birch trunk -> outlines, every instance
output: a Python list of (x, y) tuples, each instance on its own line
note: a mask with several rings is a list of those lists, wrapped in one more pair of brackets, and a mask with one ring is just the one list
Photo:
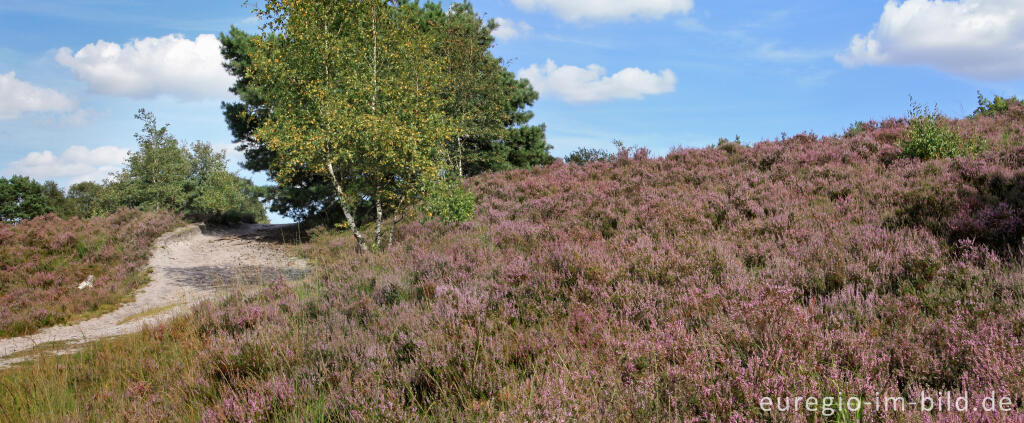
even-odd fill
[(347, 196), (336, 178), (333, 168), (333, 164), (328, 163), (328, 174), (336, 190), (341, 207), (349, 227), (357, 241), (357, 243), (361, 251), (366, 252), (369, 250), (364, 237), (360, 231), (357, 225), (347, 200)]
[(375, 198), (376, 214), (375, 237), (375, 248), (380, 249), (382, 246), (382, 224), (383, 216), (381, 202), (379, 192)]

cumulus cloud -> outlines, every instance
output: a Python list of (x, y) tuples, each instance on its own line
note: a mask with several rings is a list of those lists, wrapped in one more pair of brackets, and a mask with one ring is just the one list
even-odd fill
[(879, 21), (867, 35), (858, 34), (853, 37), (847, 50), (835, 56), (839, 62), (850, 67), (869, 65), (925, 65), (959, 75), (990, 80), (1004, 80), (1024, 78), (1024, 4), (1019, 0), (962, 0), (958, 1), (928, 0), (907, 0), (901, 3), (891, 0), (885, 6)]
[(574, 22), (584, 20), (611, 21), (636, 18), (647, 19), (659, 19), (669, 14), (676, 13), (686, 13), (693, 9), (694, 4), (693, 0), (632, 0), (628, 1), (618, 0), (512, 0), (513, 4), (525, 11), (547, 10), (564, 20)]
[(88, 83), (90, 90), (98, 93), (140, 99), (167, 95), (181, 100), (222, 99), (230, 95), (228, 90), (234, 80), (222, 66), (223, 59), (220, 52), (220, 43), (213, 34), (202, 34), (191, 40), (175, 34), (162, 37), (137, 39), (122, 45), (101, 40), (87, 45), (75, 52), (64, 46), (56, 54), (57, 62), (71, 69), (77, 78)]
[(519, 38), (527, 35), (532, 31), (532, 27), (525, 22), (518, 22), (498, 17), (494, 19), (499, 26), (493, 30), (491, 34), (498, 40), (505, 40)]
[(39, 180), (47, 180), (54, 179), (67, 180), (72, 184), (84, 181), (101, 181), (111, 173), (120, 169), (130, 150), (113, 146), (103, 146), (91, 149), (83, 146), (71, 146), (59, 155), (47, 150), (40, 152), (31, 152), (25, 157), (10, 163), (2, 173), (6, 175), (24, 175)]
[(66, 112), (74, 109), (74, 104), (69, 98), (54, 90), (35, 86), (29, 83), (17, 79), (14, 71), (6, 74), (0, 74), (0, 120), (6, 120), (18, 118), (23, 112), (45, 112), (49, 111)]
[(567, 65), (557, 66), (550, 58), (543, 67), (534, 64), (517, 72), (518, 77), (528, 79), (541, 95), (550, 95), (572, 103), (596, 102), (614, 99), (640, 99), (647, 95), (655, 95), (675, 91), (676, 77), (671, 70), (666, 69), (657, 74), (649, 71), (633, 67), (623, 69), (609, 76), (604, 68), (593, 63), (585, 68)]

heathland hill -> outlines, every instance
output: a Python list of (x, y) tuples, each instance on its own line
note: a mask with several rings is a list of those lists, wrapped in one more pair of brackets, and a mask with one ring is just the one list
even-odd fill
[[(42, 362), (6, 373), (0, 384), (19, 404), (58, 390), (79, 419), (179, 415), (218, 421), (281, 420), (420, 420), (747, 420), (807, 418), (821, 413), (770, 414), (758, 406), (764, 397), (891, 396), (915, 398), (926, 392), (969, 390), (976, 399), (991, 393), (1024, 393), (1024, 268), (1021, 263), (1024, 207), (1024, 110), (1016, 103), (1007, 110), (950, 121), (923, 113), (907, 119), (857, 124), (840, 137), (805, 134), (748, 146), (726, 142), (704, 149), (677, 149), (658, 159), (643, 149), (625, 149), (605, 160), (484, 174), (467, 180), (479, 203), (472, 220), (453, 224), (421, 219), (398, 224), (394, 246), (376, 254), (357, 254), (349, 235), (315, 231), (313, 241), (301, 247), (311, 260), (311, 275), (302, 286), (274, 285), (255, 297), (236, 297), (119, 344), (102, 344), (72, 358), (71, 375), (47, 370)], [(868, 420), (894, 420), (893, 412), (866, 410)], [(129, 382), (112, 375), (114, 365), (144, 380)], [(124, 351), (115, 363), (96, 359)], [(121, 381), (98, 388), (95, 378)]]

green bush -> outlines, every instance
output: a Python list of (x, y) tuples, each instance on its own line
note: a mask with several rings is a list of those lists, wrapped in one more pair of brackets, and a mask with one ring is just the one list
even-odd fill
[(866, 131), (871, 128), (871, 124), (861, 121), (857, 121), (850, 124), (851, 125), (847, 128), (842, 136), (844, 138), (848, 138), (853, 137)]
[(423, 212), (429, 217), (446, 223), (463, 222), (470, 220), (474, 215), (477, 201), (476, 196), (457, 179), (442, 178), (428, 184), (425, 190), (426, 194), (422, 206)]
[(613, 157), (612, 154), (600, 149), (581, 147), (564, 158), (566, 163), (583, 164), (600, 161), (606, 161)]
[(997, 95), (996, 94), (992, 100), (987, 99), (979, 90), (978, 95), (978, 106), (971, 117), (988, 116), (994, 116), (1009, 112), (1012, 105), (1020, 105), (1023, 101), (1015, 97), (1005, 98)]
[(936, 110), (912, 102), (912, 108), (909, 115), (909, 124), (901, 144), (904, 156), (918, 158), (924, 160), (939, 158), (969, 156), (977, 154), (985, 150), (988, 144), (982, 137), (964, 137), (945, 122), (945, 118)]

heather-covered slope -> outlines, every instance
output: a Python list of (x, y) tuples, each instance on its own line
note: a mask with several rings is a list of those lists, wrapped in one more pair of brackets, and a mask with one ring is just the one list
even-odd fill
[(676, 150), (663, 159), (647, 159), (643, 150), (626, 159), (581, 166), (559, 164), (536, 170), (490, 174), (471, 181), (482, 202), (476, 220), (459, 227), (413, 224), (406, 227), (399, 247), (365, 264), (341, 257), (325, 259), (322, 282), (346, 313), (324, 320), (347, 329), (316, 337), (340, 340), (347, 385), (358, 387), (336, 406), (372, 414), (390, 403), (404, 404), (387, 417), (404, 418), (424, 410), (443, 415), (568, 420), (585, 416), (602, 419), (759, 419), (766, 415), (757, 407), (762, 396), (894, 395), (914, 399), (924, 392), (970, 390), (978, 401), (991, 391), (1015, 397), (1024, 391), (1024, 275), (1020, 261), (1024, 196), (1024, 153), (1020, 121), (981, 119), (956, 123), (967, 133), (986, 134), (994, 151), (979, 157), (926, 161), (899, 158), (904, 121), (870, 124), (858, 134), (841, 139), (804, 135), (756, 146)]
[[(25, 335), (43, 327), (64, 323), (77, 317), (94, 316), (113, 309), (147, 281), (145, 265), (151, 243), (161, 234), (181, 224), (181, 220), (173, 214), (161, 212), (144, 212), (133, 209), (122, 209), (111, 215), (86, 219), (75, 218), (63, 219), (52, 214), (14, 224), (0, 224), (0, 333), (0, 337)], [(89, 287), (77, 288), (91, 277)]]
[[(565, 421), (580, 420), (781, 421), (821, 419), (821, 412), (767, 413), (758, 408), (762, 397), (901, 396), (914, 400), (923, 392), (968, 390), (977, 402), (992, 392), (1013, 397), (1018, 408), (1024, 388), (1024, 272), (1021, 261), (1024, 199), (1024, 126), (1009, 114), (952, 123), (966, 134), (984, 134), (991, 150), (977, 157), (928, 160), (900, 158), (905, 121), (869, 124), (841, 139), (803, 135), (753, 146), (674, 150), (664, 158), (648, 158), (645, 151), (622, 152), (617, 159), (580, 166), (560, 163), (541, 168), (486, 174), (469, 180), (481, 203), (473, 220), (456, 226), (422, 221), (399, 225), (395, 247), (378, 254), (356, 254), (349, 234), (322, 233), (304, 249), (315, 263), (307, 284), (296, 288), (276, 283), (256, 298), (232, 297), (224, 305), (200, 307), (195, 315), (121, 343), (102, 343), (66, 360), (62, 374), (49, 371), (45, 361), (1, 375), (0, 384), (14, 399), (0, 416), (47, 417), (50, 410), (28, 406), (54, 396), (71, 405), (107, 398), (96, 407), (67, 407), (75, 417), (148, 419), (171, 415), (208, 421), (303, 420), (452, 420)], [(1020, 418), (1021, 413), (896, 413), (866, 409), (867, 421)], [(96, 359), (116, 355), (135, 358), (117, 363), (118, 371)], [(170, 348), (173, 360), (151, 352)]]

